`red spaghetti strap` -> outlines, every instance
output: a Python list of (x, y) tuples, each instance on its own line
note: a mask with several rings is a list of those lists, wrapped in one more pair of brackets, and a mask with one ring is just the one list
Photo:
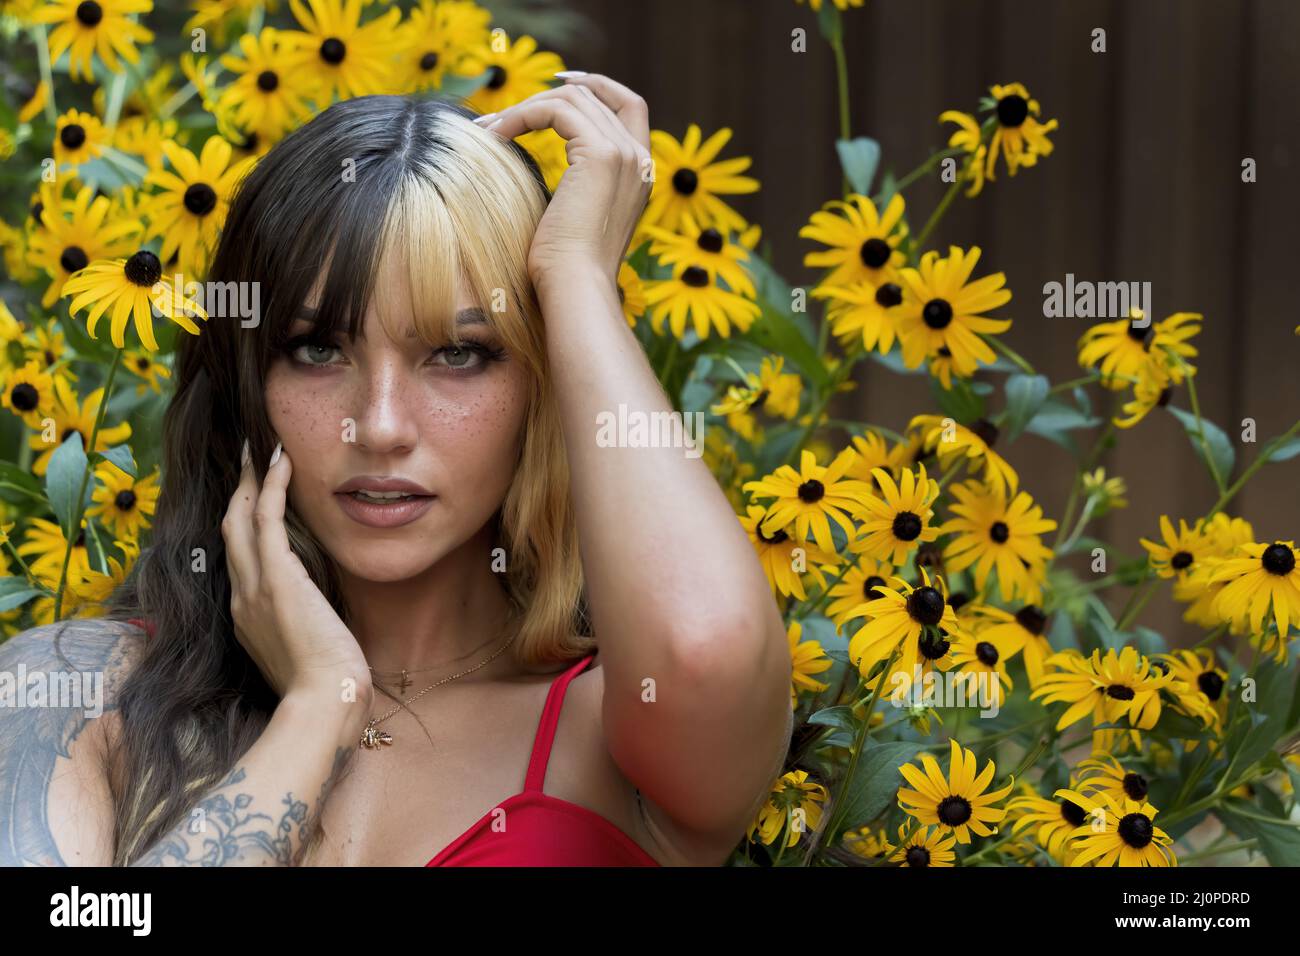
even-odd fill
[(589, 664), (595, 655), (587, 655), (563, 672), (552, 682), (539, 724), (525, 780), (524, 791), (542, 792), (546, 771), (564, 697), (569, 682)]
[(155, 626), (153, 622), (142, 618), (130, 618), (126, 622), (137, 626), (145, 630), (150, 638), (154, 637), (155, 630)]

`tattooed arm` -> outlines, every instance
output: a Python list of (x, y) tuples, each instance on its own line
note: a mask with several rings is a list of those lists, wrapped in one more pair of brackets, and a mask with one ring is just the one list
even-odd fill
[(76, 619), (32, 628), (0, 644), (0, 866), (110, 865), (113, 848), (113, 809), (104, 762), (107, 725), (115, 721), (117, 690), (143, 644), (143, 632), (128, 624), (94, 619)]

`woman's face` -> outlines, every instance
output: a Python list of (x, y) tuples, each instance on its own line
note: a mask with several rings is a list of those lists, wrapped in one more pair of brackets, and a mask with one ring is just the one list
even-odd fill
[[(356, 341), (348, 341), (345, 334), (314, 344), (293, 339), (310, 333), (310, 323), (298, 317), (289, 330), (290, 342), (268, 369), (265, 397), (270, 423), (292, 462), (289, 502), (312, 533), (348, 575), (371, 581), (399, 581), (418, 575), (481, 530), (502, 503), (516, 469), (527, 402), (527, 374), (520, 361), (505, 352), (490, 324), (478, 317), (462, 289), (457, 290), (458, 325), (465, 347), (430, 347), (417, 337), (411, 319), (409, 284), (403, 270), (382, 268), (376, 282), (388, 283), (403, 317), (396, 341), (387, 335), (372, 303)], [(363, 503), (337, 490), (353, 479), (376, 491), (374, 478), (405, 478), (428, 494), (400, 504)]]

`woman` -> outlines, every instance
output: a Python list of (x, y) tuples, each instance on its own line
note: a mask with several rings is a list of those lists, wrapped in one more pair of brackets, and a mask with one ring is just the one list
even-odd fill
[[(790, 661), (783, 625), (755, 556), (727, 501), (699, 457), (677, 447), (606, 448), (596, 440), (598, 417), (622, 406), (648, 413), (672, 410), (621, 312), (616, 272), (651, 188), (646, 103), (606, 76), (580, 75), (489, 118), (432, 100), (377, 95), (340, 102), (285, 139), (248, 175), (233, 203), (209, 279), (257, 284), (263, 312), (254, 326), (215, 316), (178, 350), (175, 395), (165, 417), (163, 487), (150, 547), (103, 619), (37, 627), (0, 646), (0, 667), (103, 672), (105, 719), (70, 710), (11, 711), (0, 719), (0, 778), (9, 819), (0, 856), (6, 864), (223, 865), (720, 865), (764, 801), (788, 745)], [(570, 166), (552, 198), (516, 135), (550, 126), (566, 140)]]

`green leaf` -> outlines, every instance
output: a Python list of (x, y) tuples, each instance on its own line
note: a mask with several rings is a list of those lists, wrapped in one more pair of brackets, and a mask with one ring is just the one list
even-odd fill
[(8, 611), (20, 606), (35, 597), (42, 596), (45, 592), (31, 586), (25, 577), (6, 577), (0, 579), (0, 612)]
[(1004, 386), (1007, 400), (1005, 419), (1002, 426), (1006, 433), (1007, 441), (1014, 441), (1035, 416), (1045, 401), (1051, 385), (1045, 376), (1038, 375), (1013, 374), (1008, 376)]
[(952, 379), (952, 388), (945, 390), (937, 378), (931, 377), (930, 382), (931, 391), (938, 405), (945, 414), (961, 424), (968, 425), (983, 417), (985, 410), (985, 402), (971, 387), (969, 382), (957, 378)]
[[(1234, 806), (1242, 806), (1236, 801), (1227, 801), (1215, 811), (1232, 830), (1242, 836), (1253, 837), (1258, 841), (1258, 847), (1273, 867), (1300, 867), (1300, 829), (1283, 821), (1275, 824), (1244, 816), (1234, 810)], [(1256, 809), (1248, 804), (1241, 809), (1249, 808), (1252, 813)]]
[(95, 452), (90, 457), (91, 461), (96, 464), (106, 461), (111, 462), (128, 475), (133, 478), (138, 476), (136, 465), (130, 447), (124, 443), (109, 449), (104, 452)]
[(760, 299), (758, 303), (762, 309), (762, 316), (741, 336), (774, 354), (782, 354), (803, 372), (805, 376), (820, 387), (825, 388), (830, 384), (830, 376), (812, 344), (804, 336), (789, 317), (774, 308), (770, 302)]
[(844, 705), (837, 705), (820, 710), (808, 717), (807, 722), (811, 724), (834, 727), (841, 730), (856, 731), (860, 722), (854, 718), (851, 707)]
[(1290, 439), (1275, 446), (1268, 452), (1267, 462), (1278, 462), (1288, 460), (1295, 457), (1300, 454), (1300, 437), (1296, 437)]
[(28, 505), (34, 502), (45, 502), (45, 496), (37, 479), (29, 473), (11, 462), (0, 460), (0, 498), (13, 504)]
[(851, 140), (836, 140), (836, 147), (843, 170), (854, 192), (864, 196), (868, 195), (881, 158), (881, 148), (878, 142), (866, 137), (858, 137)]
[[(906, 782), (899, 771), (900, 766), (910, 761), (924, 746), (918, 742), (889, 742), (872, 744), (869, 740), (857, 763), (853, 778), (847, 784), (844, 795), (845, 809), (839, 817), (842, 827), (849, 829), (868, 824), (886, 810), (893, 801), (900, 786)], [(828, 834), (828, 844), (833, 846), (838, 839), (839, 834)]]
[(80, 434), (73, 432), (52, 453), (48, 462), (45, 485), (48, 499), (66, 538), (76, 538), (73, 523), (77, 514), (81, 510), (80, 503), (76, 499), (87, 465), (87, 458), (83, 448)]
[[(1220, 478), (1226, 482), (1231, 473), (1235, 460), (1235, 451), (1229, 438), (1217, 425), (1202, 417), (1201, 423), (1209, 451)], [(1195, 415), (1171, 405), (1166, 407), (1181, 423), (1199, 457), (1205, 461)]]

